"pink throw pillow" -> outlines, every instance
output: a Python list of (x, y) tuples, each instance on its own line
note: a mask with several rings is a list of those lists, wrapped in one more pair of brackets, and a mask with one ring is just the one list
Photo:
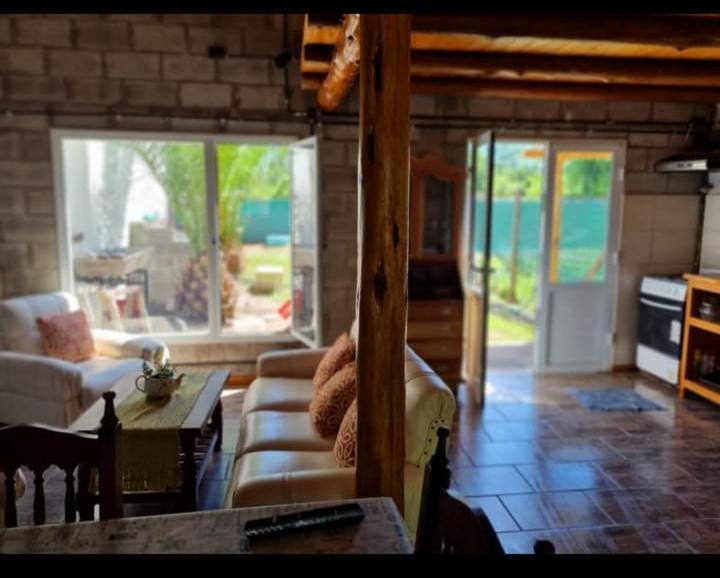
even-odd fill
[(90, 326), (84, 311), (80, 309), (73, 312), (38, 318), (37, 323), (42, 337), (45, 353), (49, 356), (75, 363), (91, 358), (96, 354), (95, 346)]

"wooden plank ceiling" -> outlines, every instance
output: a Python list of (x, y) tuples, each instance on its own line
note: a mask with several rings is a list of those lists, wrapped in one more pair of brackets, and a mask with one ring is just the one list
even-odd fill
[[(411, 88), (413, 93), (440, 94), (464, 94), (500, 97), (575, 100), (614, 100), (720, 102), (720, 14), (514, 14), (413, 14), (411, 41)], [(306, 14), (304, 23), (301, 68), (303, 89), (318, 90), (318, 104), (327, 111), (337, 108), (352, 87), (357, 75), (360, 53), (357, 14)]]

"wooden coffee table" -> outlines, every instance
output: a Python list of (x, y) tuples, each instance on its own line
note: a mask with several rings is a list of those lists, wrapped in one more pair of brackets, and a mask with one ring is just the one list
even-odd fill
[[(214, 370), (209, 375), (195, 404), (179, 430), (180, 454), (178, 458), (183, 478), (182, 487), (175, 490), (159, 491), (123, 492), (123, 503), (146, 503), (166, 501), (175, 502), (184, 511), (196, 511), (198, 502), (198, 487), (207, 469), (209, 459), (213, 452), (220, 452), (223, 438), (223, 427), (221, 393), (230, 376), (228, 370)], [(70, 425), (70, 429), (76, 431), (93, 431), (98, 428), (104, 409), (104, 401), (100, 398), (80, 417)], [(137, 375), (131, 374), (119, 380), (110, 390), (116, 392), (115, 406), (117, 407), (135, 388), (134, 382)], [(87, 476), (87, 472), (79, 472), (79, 476)], [(81, 519), (87, 519), (82, 512)]]

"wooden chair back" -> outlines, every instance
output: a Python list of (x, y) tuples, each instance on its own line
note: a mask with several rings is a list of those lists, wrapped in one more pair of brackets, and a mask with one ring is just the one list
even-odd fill
[[(449, 488), (451, 475), (446, 454), (446, 446), (449, 430), (441, 427), (438, 431), (438, 441), (436, 452), (426, 466), (416, 540), (415, 554), (433, 554), (500, 555), (506, 554), (491, 523), (481, 508), (475, 508), (466, 502), (463, 497)], [(535, 545), (535, 553), (539, 554), (554, 553), (554, 546), (549, 541), (538, 541)]]
[(11, 425), (0, 428), (0, 470), (5, 474), (5, 527), (17, 527), (17, 512), (15, 500), (15, 472), (22, 466), (26, 466), (33, 472), (35, 489), (33, 507), (34, 525), (45, 524), (45, 499), (43, 474), (51, 465), (56, 465), (65, 472), (65, 523), (77, 521), (77, 510), (83, 520), (92, 519), (92, 504), (89, 492), (89, 480), (87, 476), (79, 476), (77, 492), (75, 492), (74, 471), (79, 466), (98, 469), (98, 489), (101, 519), (119, 518), (123, 516), (119, 443), (122, 429), (114, 410), (114, 392), (103, 393), (105, 408), (97, 434), (78, 433), (63, 429), (38, 424), (24, 425)]
[(491, 524), (482, 510), (471, 506), (456, 492), (449, 489), (451, 473), (448, 467), (446, 447), (449, 430), (442, 427), (437, 430), (438, 440), (436, 451), (426, 466), (417, 532), (415, 552), (421, 554), (505, 554), (502, 546)]

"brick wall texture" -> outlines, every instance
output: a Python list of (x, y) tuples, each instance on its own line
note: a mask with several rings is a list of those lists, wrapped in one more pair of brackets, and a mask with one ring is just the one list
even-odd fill
[[(275, 14), (152, 15), (146, 14), (11, 15), (0, 15), (0, 298), (59, 288), (56, 222), (50, 128), (64, 128), (284, 135), (301, 138), (311, 134), (308, 124), (272, 121), (272, 113), (285, 111), (283, 72), (272, 61), (283, 49), (283, 16)], [(631, 305), (641, 275), (650, 272), (675, 272), (688, 268), (692, 262), (689, 240), (698, 226), (695, 218), (680, 223), (664, 218), (664, 211), (680, 210), (689, 217), (699, 179), (694, 175), (669, 175), (653, 173), (653, 161), (682, 145), (684, 134), (636, 133), (602, 136), (627, 142), (625, 193), (626, 209), (621, 245), (616, 364), (630, 363), (635, 337)], [(321, 136), (322, 264), (323, 327), (326, 343), (351, 325), (354, 310), (357, 263), (357, 127), (327, 121), (315, 131)], [(574, 136), (560, 131), (509, 131), (511, 120), (609, 121), (685, 121), (694, 116), (713, 117), (714, 106), (665, 103), (583, 103), (468, 97), (414, 95), (411, 112), (422, 115), (483, 117), (491, 120), (488, 127), (505, 129), (504, 133), (539, 138)], [(412, 154), (436, 150), (451, 161), (464, 165), (466, 139), (479, 131), (454, 128), (413, 128)], [(293, 60), (290, 71), (290, 109), (300, 112), (315, 104), (315, 94), (299, 90), (299, 61)], [(222, 124), (215, 120), (184, 118), (178, 116), (231, 113), (241, 116), (247, 110), (268, 112), (268, 120), (235, 120)], [(290, 46), (296, 56), (299, 50), (302, 15), (289, 15)], [(206, 58), (207, 46), (220, 43), (239, 58), (214, 62)], [(358, 112), (356, 92), (342, 106), (339, 112)], [(666, 248), (669, 230), (681, 242)], [(633, 218), (642, 224), (644, 237), (640, 240)], [(5, 114), (27, 110), (48, 112), (44, 114)], [(97, 113), (90, 117), (70, 112)], [(635, 250), (640, 242), (647, 250)]]

